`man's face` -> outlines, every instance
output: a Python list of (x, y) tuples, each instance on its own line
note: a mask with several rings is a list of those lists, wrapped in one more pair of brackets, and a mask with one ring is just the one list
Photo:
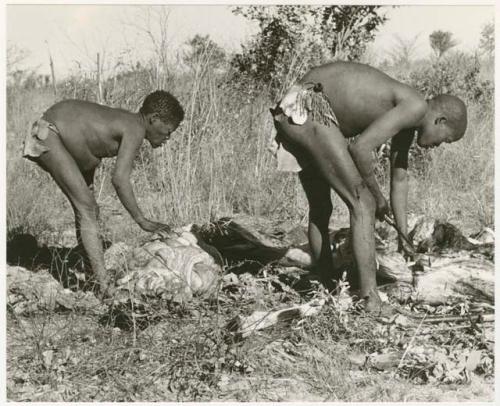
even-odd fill
[(417, 139), (417, 143), (420, 147), (425, 148), (433, 148), (438, 146), (444, 142), (449, 143), (454, 142), (453, 131), (451, 128), (446, 125), (446, 118), (435, 118), (424, 123), (418, 131)]
[(149, 125), (148, 125), (146, 137), (150, 143), (153, 148), (159, 147), (169, 140), (171, 135), (179, 125), (170, 122), (166, 123), (161, 120), (158, 116), (153, 116), (149, 118)]

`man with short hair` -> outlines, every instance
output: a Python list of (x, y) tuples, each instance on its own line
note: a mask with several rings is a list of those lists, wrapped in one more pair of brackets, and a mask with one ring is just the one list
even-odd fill
[[(448, 95), (439, 95), (427, 101), (414, 89), (367, 65), (349, 62), (334, 62), (314, 68), (288, 90), (276, 107), (271, 109), (277, 134), (279, 168), (298, 172), (309, 204), (309, 221), (308, 236), (313, 259), (319, 273), (325, 281), (339, 279), (341, 275), (334, 275), (328, 229), (332, 208), (330, 189), (334, 189), (349, 209), (354, 260), (359, 274), (361, 299), (364, 299), (366, 311), (380, 311), (381, 303), (376, 287), (376, 264), (374, 231), (375, 217), (382, 221), (390, 212), (389, 206), (375, 178), (371, 153), (379, 146), (391, 139), (391, 182), (390, 201), (395, 220), (403, 234), (407, 235), (408, 152), (414, 137), (421, 148), (432, 148), (441, 144), (455, 142), (463, 137), (467, 124), (466, 106), (459, 98)], [(358, 136), (354, 142), (348, 144), (346, 139)], [(400, 237), (400, 249), (407, 250)]]

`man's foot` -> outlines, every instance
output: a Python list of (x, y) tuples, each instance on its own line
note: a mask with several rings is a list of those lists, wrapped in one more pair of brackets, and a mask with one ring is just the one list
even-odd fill
[(364, 298), (362, 300), (364, 311), (370, 313), (374, 314), (379, 313), (382, 306), (382, 302), (378, 294), (374, 294), (376, 295), (371, 295)]
[(363, 307), (364, 311), (374, 317), (381, 318), (390, 318), (394, 316), (397, 312), (390, 304), (386, 302), (382, 302), (380, 298), (377, 293), (376, 297), (372, 296), (369, 296), (363, 299), (362, 298), (363, 303)]
[(387, 303), (382, 301), (379, 295), (377, 288), (373, 288), (367, 292), (369, 293), (362, 296), (361, 292), (352, 292), (355, 296), (359, 297), (355, 307), (362, 312), (366, 313), (372, 316), (379, 317), (379, 316), (384, 317), (390, 313), (395, 313), (391, 306)]
[(111, 278), (104, 278), (106, 279), (101, 279), (97, 286), (97, 298), (102, 301), (112, 298), (114, 293), (115, 293), (116, 289), (114, 285), (115, 284), (110, 281)]

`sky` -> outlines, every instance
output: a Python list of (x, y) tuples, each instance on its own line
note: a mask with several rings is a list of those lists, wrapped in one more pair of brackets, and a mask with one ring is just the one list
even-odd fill
[[(26, 66), (37, 67), (40, 73), (49, 73), (48, 52), (53, 56), (57, 77), (63, 77), (76, 67), (75, 60), (88, 66), (94, 63), (97, 51), (108, 62), (107, 69), (112, 70), (111, 62), (121, 58), (128, 60), (146, 58), (151, 51), (151, 43), (144, 41), (144, 34), (133, 27), (144, 22), (147, 15), (147, 6), (121, 5), (8, 5), (6, 14), (7, 20), (7, 42), (28, 51), (28, 56), (24, 62)], [(395, 34), (405, 39), (411, 39), (418, 35), (417, 44), (417, 56), (427, 56), (431, 51), (428, 39), (431, 32), (437, 30), (451, 31), (459, 43), (457, 49), (472, 51), (477, 48), (482, 27), (488, 22), (493, 20), (494, 10), (493, 6), (413, 6), (386, 7), (385, 12), (389, 20), (380, 29), (371, 48), (381, 56), (395, 45)], [(254, 33), (258, 31), (257, 26), (240, 16), (235, 16), (227, 5), (187, 5), (183, 6), (170, 6), (167, 32), (170, 43), (177, 47), (196, 34), (208, 35), (226, 49), (235, 50)]]

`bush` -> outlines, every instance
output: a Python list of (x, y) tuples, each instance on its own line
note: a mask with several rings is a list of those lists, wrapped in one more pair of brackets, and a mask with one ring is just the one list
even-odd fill
[(277, 6), (255, 6), (235, 7), (232, 11), (258, 23), (261, 31), (242, 47), (242, 52), (234, 56), (231, 62), (235, 78), (240, 81), (250, 82), (255, 81), (269, 88), (272, 96), (280, 95), (280, 91), (287, 87), (311, 67), (337, 59), (359, 60), (366, 48), (367, 44), (374, 39), (376, 29), (387, 19), (380, 12), (380, 6), (312, 6), (281, 5)]
[(493, 83), (489, 80), (482, 80), (480, 76), (481, 64), (478, 55), (469, 55), (462, 53), (454, 53), (447, 57), (440, 58), (410, 71), (407, 77), (407, 83), (415, 88), (428, 98), (441, 94), (452, 94), (458, 96), (468, 103), (477, 103), (484, 107), (485, 111), (491, 109), (493, 101)]

